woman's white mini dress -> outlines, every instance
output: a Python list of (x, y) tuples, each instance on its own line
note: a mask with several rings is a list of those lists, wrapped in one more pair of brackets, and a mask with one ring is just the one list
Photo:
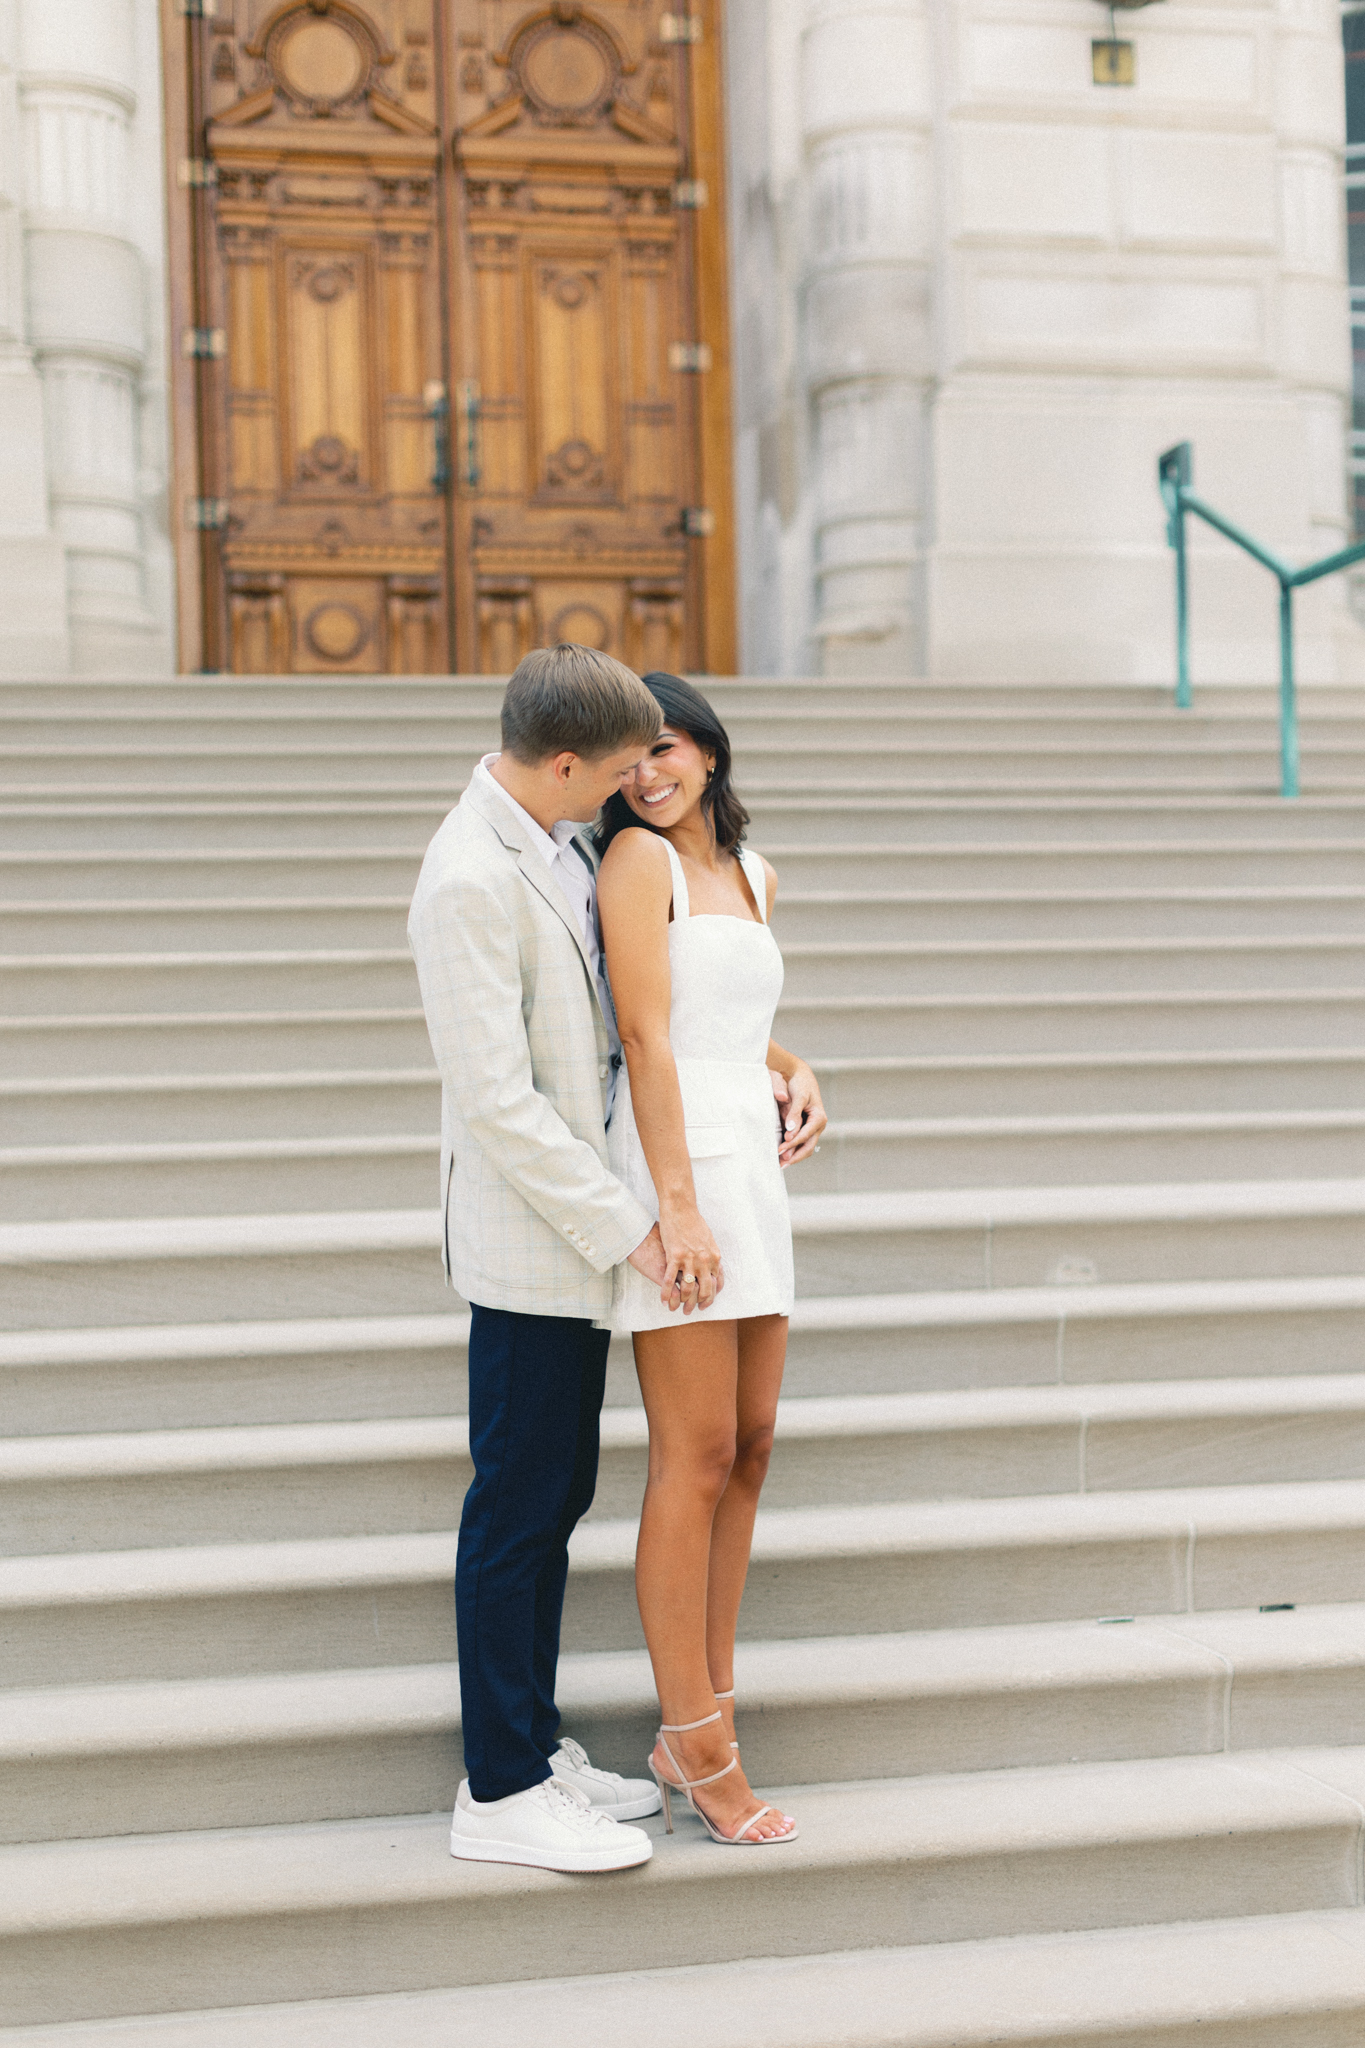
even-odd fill
[[(713, 1307), (686, 1319), (727, 1320), (790, 1312), (795, 1291), (788, 1191), (778, 1160), (778, 1112), (765, 1059), (784, 976), (781, 954), (766, 921), (766, 881), (761, 861), (741, 848), (739, 856), (762, 922), (729, 915), (692, 915), (681, 861), (665, 837), (673, 881), (673, 919), (669, 927), (671, 987), (670, 1038), (677, 1068), (698, 1207), (721, 1249), (726, 1284)], [(627, 1069), (621, 1068), (607, 1143), (611, 1168), (656, 1219), (659, 1207), (634, 1117)], [(657, 1287), (624, 1263), (616, 1268), (610, 1328), (619, 1333), (684, 1325), (681, 1314), (662, 1307)]]

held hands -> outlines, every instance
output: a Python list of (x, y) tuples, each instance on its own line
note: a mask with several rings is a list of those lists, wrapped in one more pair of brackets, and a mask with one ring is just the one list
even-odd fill
[(770, 1077), (780, 1116), (779, 1162), (783, 1169), (812, 1155), (828, 1122), (818, 1084), (812, 1071), (804, 1062), (798, 1062), (789, 1080), (770, 1068)]
[(724, 1279), (720, 1250), (694, 1203), (664, 1211), (659, 1224), (667, 1266), (660, 1283), (660, 1299), (664, 1306), (675, 1312), (680, 1305), (685, 1317), (698, 1308), (710, 1308), (723, 1287)]
[[(719, 1251), (696, 1210), (691, 1211), (692, 1230), (669, 1229), (670, 1254), (658, 1224), (627, 1259), (646, 1279), (659, 1287), (661, 1303), (675, 1313), (680, 1306), (686, 1316), (696, 1307), (709, 1307), (724, 1284)], [(702, 1239), (709, 1248), (709, 1254), (700, 1247)], [(688, 1275), (689, 1285), (683, 1287), (683, 1276)]]

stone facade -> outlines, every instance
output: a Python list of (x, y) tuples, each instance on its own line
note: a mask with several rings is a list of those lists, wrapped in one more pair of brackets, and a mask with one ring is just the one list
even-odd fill
[(171, 667), (172, 582), (165, 508), (167, 440), (159, 36), (155, 0), (0, 0), (0, 294), (0, 349), (5, 373), (0, 391), (0, 662), (8, 671), (161, 672)]
[[(1271, 545), (1299, 558), (1326, 551), (1347, 531), (1344, 448), (1350, 360), (1341, 199), (1343, 108), (1339, 15), (1334, 0), (1169, 1), (1119, 18), (1137, 53), (1134, 86), (1096, 85), (1089, 47), (1109, 21), (1095, 0), (737, 0), (727, 9), (736, 439), (744, 664), (750, 671), (1166, 680), (1171, 672), (1171, 578), (1153, 479), (1157, 452), (1180, 437), (1196, 443), (1198, 486)], [(163, 671), (172, 661), (158, 12), (155, 0), (0, 0), (0, 670)], [(1216, 538), (1196, 536), (1194, 661), (1198, 680), (1263, 678), (1274, 669), (1273, 586)], [(1300, 671), (1307, 679), (1365, 672), (1365, 638), (1338, 578), (1300, 599)]]
[[(745, 663), (759, 671), (1164, 680), (1171, 676), (1171, 579), (1154, 479), (1157, 452), (1179, 438), (1195, 442), (1199, 488), (1273, 547), (1299, 559), (1329, 551), (1344, 536), (1348, 322), (1341, 203), (1343, 107), (1339, 12), (1329, 0), (1271, 0), (1213, 8), (1174, 0), (1118, 19), (1137, 56), (1133, 87), (1094, 83), (1090, 42), (1108, 35), (1108, 12), (1087, 0), (751, 0), (730, 14), (738, 450)], [(1194, 665), (1200, 680), (1265, 678), (1274, 664), (1274, 583), (1219, 540), (1196, 536)], [(1300, 670), (1306, 678), (1357, 674), (1365, 645), (1339, 578), (1300, 601)]]

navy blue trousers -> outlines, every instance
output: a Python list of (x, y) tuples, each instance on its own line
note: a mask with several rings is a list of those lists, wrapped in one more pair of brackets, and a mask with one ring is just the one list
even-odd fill
[(469, 1351), (469, 1420), (474, 1476), (463, 1505), (457, 1554), (456, 1603), (464, 1752), (471, 1793), (479, 1801), (500, 1799), (546, 1780), (560, 1724), (554, 1696), (570, 1534), (594, 1498), (609, 1335), (584, 1320), (522, 1314), (473, 1305)]

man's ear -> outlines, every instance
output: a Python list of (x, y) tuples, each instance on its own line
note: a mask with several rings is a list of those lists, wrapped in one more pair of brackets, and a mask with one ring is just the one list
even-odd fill
[(574, 768), (579, 763), (580, 757), (570, 750), (565, 750), (553, 757), (552, 768), (557, 783), (568, 784)]

